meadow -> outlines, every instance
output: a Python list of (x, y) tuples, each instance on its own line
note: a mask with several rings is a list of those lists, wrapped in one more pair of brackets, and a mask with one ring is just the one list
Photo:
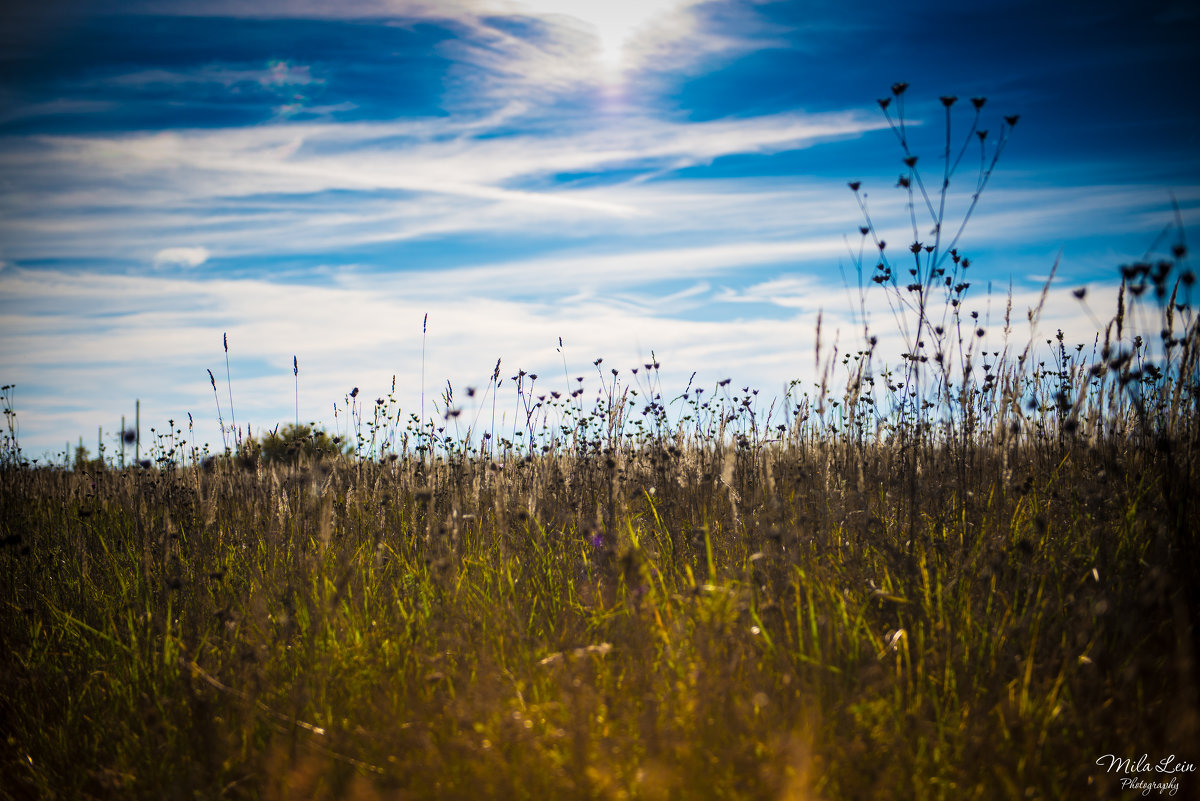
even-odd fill
[[(1181, 233), (1163, 258), (1123, 267), (1114, 311), (1103, 335), (1086, 344), (1033, 334), (1040, 308), (1006, 315), (1004, 348), (987, 352), (964, 303), (970, 267), (915, 178), (908, 198), (935, 215), (936, 241), (915, 241), (891, 260), (866, 217), (857, 266), (863, 290), (889, 293), (908, 350), (889, 366), (866, 320), (860, 350), (815, 352), (818, 381), (772, 400), (734, 384), (664, 389), (656, 362), (616, 370), (598, 359), (590, 381), (494, 371), (476, 405), (504, 404), (510, 427), (470, 431), (447, 387), (441, 420), (405, 419), (392, 398), (346, 397), (351, 434), (345, 442), (298, 422), (257, 438), (238, 434), (213, 453), (198, 451), (180, 425), (160, 434), (144, 466), (82, 462), (74, 469), (31, 466), (10, 427), (3, 449), (0, 569), (0, 796), (11, 798), (866, 799), (1130, 798), (1121, 777), (1178, 782), (1180, 798), (1200, 793), (1198, 684), (1200, 331), (1190, 295), (1194, 279)], [(1103, 758), (1177, 757), (1171, 775), (1109, 772)], [(981, 159), (977, 196), (996, 161)]]

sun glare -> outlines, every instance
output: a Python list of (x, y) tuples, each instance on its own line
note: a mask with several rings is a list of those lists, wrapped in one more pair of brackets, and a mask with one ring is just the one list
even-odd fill
[(635, 37), (656, 22), (687, 5), (679, 0), (529, 0), (524, 4), (536, 14), (561, 14), (575, 18), (593, 30), (598, 40), (598, 58), (605, 71), (613, 78), (632, 66), (637, 59), (632, 47)]

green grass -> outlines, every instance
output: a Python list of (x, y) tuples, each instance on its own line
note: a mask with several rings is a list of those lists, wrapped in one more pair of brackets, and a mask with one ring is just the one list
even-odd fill
[[(755, 392), (722, 386), (665, 399), (654, 360), (637, 376), (596, 367), (603, 385), (591, 409), (571, 390), (519, 372), (504, 399), (498, 363), (470, 433), (447, 387), (442, 422), (403, 420), (391, 396), (374, 404), (346, 397), (350, 445), (301, 425), (204, 461), (178, 428), (158, 436), (152, 467), (125, 471), (82, 460), (74, 472), (25, 464), (11, 427), (0, 458), (0, 798), (688, 799), (948, 799), (1129, 797), (1101, 757), (1198, 760), (1197, 672), (1200, 337), (1182, 245), (1166, 265), (1127, 269), (1104, 342), (1072, 349), (1064, 342), (984, 353), (961, 304), (965, 257), (941, 268), (938, 246), (914, 250), (916, 283), (901, 287), (880, 267), (877, 291), (887, 292), (909, 346), (898, 367), (881, 365), (868, 327), (863, 351), (817, 358), (823, 380), (765, 407)], [(498, 401), (519, 415), (510, 432), (479, 422)], [(1183, 796), (1197, 792), (1199, 777), (1180, 775)], [(1151, 329), (1144, 340), (1130, 321), (1154, 319)]]
[(1103, 754), (1180, 753), (1195, 732), (1194, 591), (1178, 538), (1162, 452), (1069, 442), (1043, 448), (1013, 447), (1007, 471), (993, 449), (975, 453), (968, 482), (956, 481), (957, 453), (942, 448), (922, 455), (917, 495), (911, 495), (899, 445), (855, 446), (817, 441), (793, 446), (656, 449), (510, 460), (498, 471), (486, 459), (378, 464), (345, 460), (251, 469), (236, 463), (141, 472), (5, 470), (2, 614), (3, 792), (14, 797), (873, 798), (1119, 797), (1117, 782), (1094, 765)]

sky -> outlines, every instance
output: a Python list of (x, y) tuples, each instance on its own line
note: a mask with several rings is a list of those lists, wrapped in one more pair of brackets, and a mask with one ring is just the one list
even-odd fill
[[(468, 417), (499, 358), (505, 379), (520, 369), (540, 373), (543, 388), (600, 390), (595, 358), (634, 381), (630, 368), (658, 360), (664, 396), (729, 378), (774, 398), (790, 380), (813, 381), (817, 315), (826, 354), (863, 346), (856, 261), (865, 216), (847, 182), (858, 180), (878, 236), (901, 247), (913, 241), (901, 145), (878, 103), (900, 81), (907, 138), (927, 186), (936, 194), (944, 167), (947, 95), (954, 154), (965, 137), (969, 147), (951, 181), (943, 231), (957, 230), (998, 141), (1006, 144), (957, 244), (973, 261), (968, 305), (987, 324), (987, 345), (998, 348), (1007, 298), (1023, 324), (1056, 260), (1058, 265), (1037, 336), (1062, 328), (1074, 342), (1092, 342), (1097, 321), (1110, 317), (1119, 265), (1195, 238), (1200, 206), (1200, 7), (1194, 2), (810, 2), (651, 0), (173, 0), (106, 2), (46, 0), (7, 9), (0, 37), (0, 381), (9, 386), (24, 455), (50, 459), (81, 437), (94, 456), (99, 439), (113, 455), (123, 414), (130, 422), (140, 400), (143, 446), (172, 419), (199, 444), (221, 445), (218, 412), (256, 434), (297, 418), (345, 433), (345, 398), (354, 386), (369, 400), (393, 392), (405, 415), (437, 416), (447, 380)], [(883, 352), (904, 350), (884, 294), (869, 283), (863, 302)], [(988, 131), (983, 154), (972, 132), (974, 97), (986, 97), (977, 126)], [(932, 234), (926, 204), (918, 200), (920, 238)], [(1031, 333), (1018, 324), (1010, 336), (1021, 346)], [(1087, 308), (1070, 292), (1087, 286)]]

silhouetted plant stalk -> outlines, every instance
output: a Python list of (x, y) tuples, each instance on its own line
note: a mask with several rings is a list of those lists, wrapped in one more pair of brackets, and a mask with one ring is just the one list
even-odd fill
[(293, 369), (295, 384), (295, 415), (294, 422), (295, 426), (299, 427), (298, 402), (298, 397), (299, 391), (298, 386), (298, 357), (294, 355), (293, 360)]
[(20, 466), (24, 461), (19, 443), (19, 425), (17, 419), (17, 413), (14, 406), (15, 384), (5, 384), (0, 390), (0, 401), (2, 405), (5, 422), (3, 440), (0, 444), (0, 467), (13, 467)]
[[(1006, 117), (988, 159), (988, 131), (978, 128), (986, 98), (972, 98), (973, 117), (956, 157), (952, 157), (952, 109), (958, 98), (949, 95), (939, 98), (945, 113), (945, 142), (941, 185), (933, 199), (929, 194), (909, 139), (904, 106), (908, 83), (895, 83), (890, 96), (877, 101), (901, 147), (904, 169), (896, 184), (904, 191), (913, 240), (907, 249), (912, 258), (912, 267), (904, 268), (887, 256), (886, 242), (880, 238), (859, 181), (849, 182), (864, 217), (860, 246), (851, 256), (859, 278), (861, 321), (867, 346), (866, 369), (856, 377), (856, 383), (869, 373), (875, 340), (866, 317), (865, 293), (873, 283), (889, 290), (885, 297), (906, 347), (898, 399), (904, 431), (920, 432), (933, 422), (928, 413), (942, 414), (954, 412), (949, 403), (954, 388), (950, 368), (955, 359), (966, 388), (982, 330), (975, 313), (964, 336), (961, 306), (970, 284), (965, 275), (972, 262), (957, 251), (957, 244), (973, 213), (1018, 119), (1016, 115)], [(943, 248), (946, 225), (947, 202), (953, 177), (972, 141), (979, 144), (980, 166), (971, 200), (947, 246)], [(863, 281), (865, 243), (870, 240), (878, 254), (869, 285)], [(927, 212), (931, 241), (922, 241), (918, 204)], [(930, 385), (925, 381), (926, 366), (932, 358), (938, 383)], [(930, 310), (941, 306), (940, 319), (934, 320)], [(942, 302), (935, 304), (932, 296), (940, 288)], [(902, 269), (911, 279), (901, 286)], [(951, 328), (957, 337), (951, 340)]]
[(227, 387), (229, 398), (229, 406), (231, 414), (231, 423), (235, 436), (235, 442), (240, 445), (241, 437), (240, 430), (237, 425), (233, 401), (229, 357), (228, 340), (227, 333), (223, 333), (223, 344), (227, 373)]
[(223, 449), (227, 454), (229, 451), (229, 446), (219, 400), (215, 379), (210, 369), (207, 369), (213, 391), (218, 414), (218, 421), (222, 439)]

